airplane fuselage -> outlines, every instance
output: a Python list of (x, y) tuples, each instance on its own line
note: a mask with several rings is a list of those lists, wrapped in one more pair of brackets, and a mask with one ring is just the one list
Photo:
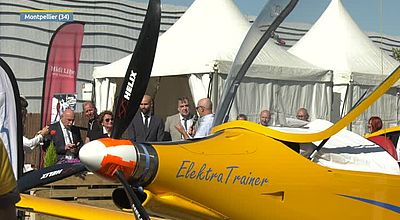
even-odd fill
[(280, 142), (257, 132), (238, 127), (224, 130), (220, 133), (207, 139), (170, 145), (166, 144), (157, 144), (153, 145), (158, 155), (159, 161), (159, 166), (157, 174), (153, 181), (146, 189), (157, 195), (172, 192), (211, 209), (230, 219), (378, 219), (400, 219), (400, 176), (373, 173), (336, 170), (318, 165), (303, 157)]

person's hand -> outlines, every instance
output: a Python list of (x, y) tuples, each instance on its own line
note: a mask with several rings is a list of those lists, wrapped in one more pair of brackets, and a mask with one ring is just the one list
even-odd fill
[(179, 123), (175, 125), (175, 127), (178, 131), (183, 137), (186, 141), (188, 139), (190, 138), (188, 134), (186, 132), (184, 128), (181, 123)]
[(193, 137), (196, 133), (196, 129), (193, 127), (195, 126), (191, 126), (188, 132), (188, 136), (189, 135)]
[(43, 136), (47, 135), (48, 133), (49, 135), (50, 129), (49, 131), (49, 126), (46, 126), (42, 128), (38, 133), (42, 135)]
[(69, 151), (67, 150), (73, 151), (76, 147), (76, 145), (74, 144), (66, 144), (65, 146), (65, 150), (66, 150)]
[(180, 122), (179, 123), (175, 125), (175, 127), (178, 131), (178, 132), (182, 133), (180, 134), (186, 133), (184, 128)]

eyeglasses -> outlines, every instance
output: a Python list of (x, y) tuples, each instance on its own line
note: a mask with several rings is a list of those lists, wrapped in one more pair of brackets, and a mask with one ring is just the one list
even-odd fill
[(111, 118), (107, 118), (103, 120), (106, 122), (109, 122), (114, 120)]
[(200, 108), (206, 108), (203, 106), (197, 106), (196, 109), (197, 110)]
[(295, 117), (299, 119), (300, 118), (305, 118), (305, 115), (298, 115)]

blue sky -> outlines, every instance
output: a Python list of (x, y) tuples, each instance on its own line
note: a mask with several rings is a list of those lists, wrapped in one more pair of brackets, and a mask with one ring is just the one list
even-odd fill
[[(342, 0), (344, 5), (357, 24), (359, 25), (362, 30), (371, 32), (384, 33), (390, 35), (400, 36), (400, 24), (397, 22), (400, 21), (400, 0)], [(314, 23), (323, 12), (330, 2), (330, 0), (299, 0), (298, 4), (290, 16), (287, 20), (293, 22)], [(241, 10), (244, 15), (257, 15), (267, 1), (268, 0), (234, 0)], [(163, 4), (169, 4), (186, 6), (190, 6), (193, 0), (161, 0)], [(138, 0), (144, 2), (148, 2), (145, 0)]]

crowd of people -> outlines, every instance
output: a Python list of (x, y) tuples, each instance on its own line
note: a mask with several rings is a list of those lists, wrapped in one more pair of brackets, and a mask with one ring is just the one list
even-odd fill
[[(153, 113), (153, 98), (149, 95), (144, 95), (140, 104), (139, 110), (128, 127), (126, 133), (125, 137), (136, 142), (149, 142), (176, 141), (197, 138), (201, 138), (210, 135), (213, 123), (214, 117), (212, 102), (209, 98), (200, 99), (195, 107), (196, 112), (191, 112), (190, 101), (188, 97), (180, 97), (177, 101), (177, 113), (167, 117), (165, 122), (158, 116)], [(48, 146), (50, 142), (54, 143), (57, 154), (57, 159), (58, 163), (70, 162), (78, 159), (78, 153), (80, 148), (86, 143), (100, 138), (111, 137), (113, 125), (113, 116), (112, 112), (107, 110), (98, 114), (94, 104), (88, 101), (83, 103), (83, 112), (88, 121), (86, 137), (82, 139), (80, 129), (74, 125), (75, 116), (74, 111), (70, 109), (66, 109), (63, 113), (60, 121), (45, 127), (38, 131), (36, 136), (31, 139), (24, 137), (24, 147), (28, 149), (33, 149), (40, 142), (44, 142), (44, 150)], [(373, 142), (381, 146), (392, 156), (397, 159), (396, 149), (393, 144), (387, 137), (379, 136), (368, 138)], [(272, 112), (266, 108), (260, 111), (258, 123), (263, 126), (271, 126)], [(310, 118), (307, 108), (300, 107), (296, 112), (295, 119), (304, 123), (308, 123)], [(371, 117), (368, 123), (371, 133), (376, 131), (382, 128), (382, 120), (378, 117)], [(21, 102), (24, 122), (26, 117), (26, 108), (28, 104), (25, 99), (21, 98)], [(247, 115), (238, 113), (237, 120), (249, 120)]]

